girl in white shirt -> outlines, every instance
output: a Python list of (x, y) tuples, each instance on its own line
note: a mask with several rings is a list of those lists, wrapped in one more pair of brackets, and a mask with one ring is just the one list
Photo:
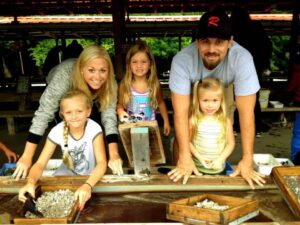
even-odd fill
[(26, 202), (25, 192), (29, 192), (34, 198), (36, 185), (44, 169), (55, 150), (57, 145), (61, 147), (63, 155), (63, 163), (55, 174), (62, 175), (89, 175), (88, 179), (75, 191), (75, 199), (79, 201), (79, 208), (82, 209), (91, 196), (93, 186), (97, 183), (106, 172), (107, 164), (106, 157), (103, 134), (100, 125), (88, 118), (90, 116), (92, 107), (92, 100), (83, 92), (79, 90), (73, 90), (66, 93), (61, 100), (60, 105), (60, 115), (63, 119), (63, 121), (55, 126), (50, 132), (47, 139), (41, 154), (36, 162), (32, 167), (28, 175), (27, 184), (20, 189), (19, 194), (19, 201)]

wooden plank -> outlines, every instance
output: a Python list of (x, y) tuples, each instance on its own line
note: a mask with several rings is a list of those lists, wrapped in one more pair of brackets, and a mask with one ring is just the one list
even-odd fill
[(131, 141), (132, 147), (133, 159), (134, 169), (135, 175), (150, 174), (150, 169), (151, 171), (150, 164), (150, 156), (149, 135), (149, 131), (148, 127), (135, 127), (130, 129)]
[(33, 116), (35, 111), (33, 110), (27, 110), (23, 111), (15, 110), (6, 110), (4, 111), (0, 110), (0, 118), (13, 117), (23, 118), (27, 117), (31, 117)]
[[(30, 102), (38, 102), (42, 94), (42, 92), (40, 91), (34, 91), (26, 94), (10, 93), (4, 92), (0, 92), (0, 102), (9, 102), (14, 103), (12, 102), (19, 103), (25, 100), (26, 105), (27, 104)], [(24, 104), (23, 102), (22, 104)]]
[[(194, 176), (190, 177), (187, 184), (182, 185), (182, 181), (174, 182), (170, 180), (168, 176), (164, 175), (152, 174), (149, 176), (140, 178), (133, 175), (125, 175), (121, 176), (113, 175), (106, 175), (97, 183), (93, 189), (93, 193), (126, 193), (149, 192), (163, 192), (202, 191), (216, 191), (235, 190), (233, 191), (242, 190), (252, 190), (246, 181), (241, 177), (234, 177), (215, 175), (207, 175), (199, 177)], [(60, 176), (58, 177), (42, 177), (38, 183), (45, 189), (43, 190), (59, 187), (70, 188), (68, 189), (75, 190), (87, 180), (88, 176)], [(15, 181), (9, 177), (0, 177), (0, 193), (18, 193), (18, 191), (26, 182), (26, 180)], [(255, 186), (256, 190), (277, 189), (277, 187), (269, 177), (266, 177), (266, 183), (263, 187), (259, 186)]]
[(0, 102), (19, 102), (20, 100), (20, 95), (16, 93), (4, 93), (0, 92)]
[(275, 108), (269, 107), (267, 108), (261, 108), (261, 111), (264, 112), (298, 112), (300, 111), (300, 107), (291, 107)]
[(280, 166), (282, 167), (275, 167), (272, 169), (271, 176), (276, 184), (277, 184), (282, 194), (282, 195), (289, 207), (296, 217), (300, 219), (300, 205), (298, 200), (296, 196), (286, 182), (287, 181), (283, 178), (286, 176), (300, 176), (300, 166), (286, 167)]
[(149, 131), (149, 135), (150, 153), (151, 151), (150, 158), (150, 162), (152, 166), (159, 164), (163, 164), (167, 162), (166, 161), (163, 147), (160, 133), (159, 128), (157, 121), (146, 121), (142, 122), (124, 124), (120, 124), (118, 128), (123, 145), (127, 155), (130, 166), (133, 167), (133, 159), (132, 148), (130, 130), (131, 128), (140, 127), (148, 127)]

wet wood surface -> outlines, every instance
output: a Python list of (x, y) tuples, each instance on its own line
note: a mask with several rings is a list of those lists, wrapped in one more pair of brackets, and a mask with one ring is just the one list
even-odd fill
[[(275, 167), (272, 171), (271, 175), (278, 186), (286, 202), (297, 217), (300, 219), (300, 207), (298, 193), (297, 195), (292, 191), (292, 187), (289, 186), (284, 177), (287, 176), (292, 176), (299, 177), (300, 175), (300, 166), (295, 166), (291, 167)], [(296, 185), (294, 188), (299, 188), (300, 186), (299, 182), (297, 180)]]
[[(126, 193), (149, 192), (160, 192), (193, 191), (209, 191), (232, 190), (252, 190), (242, 177), (231, 177), (223, 175), (216, 175), (212, 176), (208, 175), (197, 177), (193, 176), (189, 179), (187, 184), (183, 185), (180, 183), (183, 181), (172, 182), (167, 175), (157, 175), (155, 174), (148, 177), (139, 177), (132, 175), (117, 176), (115, 175), (106, 175), (94, 186), (93, 192), (98, 194), (109, 193)], [(57, 189), (57, 187), (65, 187), (73, 190), (76, 189), (86, 181), (88, 177), (86, 176), (62, 176), (58, 177), (42, 177), (39, 182), (44, 190), (49, 190), (52, 188)], [(15, 181), (9, 177), (0, 177), (0, 193), (18, 193), (19, 188), (26, 184), (26, 180)], [(269, 177), (266, 177), (266, 184), (262, 187), (257, 185), (255, 189), (275, 189), (277, 187)]]

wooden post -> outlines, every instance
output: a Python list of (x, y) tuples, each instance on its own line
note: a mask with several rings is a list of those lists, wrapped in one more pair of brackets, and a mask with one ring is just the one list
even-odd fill
[(130, 132), (131, 134), (131, 139), (134, 167), (135, 175), (148, 174), (150, 174), (150, 153), (149, 136), (149, 132), (148, 127), (134, 127), (136, 128), (131, 128)]
[(13, 116), (8, 116), (6, 117), (8, 130), (9, 135), (14, 135), (16, 132), (14, 120)]
[(125, 27), (125, 1), (123, 0), (112, 0), (113, 20), (113, 29), (114, 37), (115, 57), (115, 63), (114, 61), (115, 67), (115, 73), (118, 80), (121, 80), (123, 76), (123, 63), (124, 65), (123, 56), (123, 45), (124, 45), (126, 41), (126, 37), (125, 32), (126, 34)]

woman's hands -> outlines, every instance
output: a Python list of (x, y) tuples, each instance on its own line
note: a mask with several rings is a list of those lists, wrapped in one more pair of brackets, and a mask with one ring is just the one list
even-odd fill
[(108, 166), (112, 171), (113, 174), (119, 175), (123, 175), (123, 167), (122, 169), (123, 162), (119, 154), (118, 146), (117, 143), (111, 143), (108, 145), (109, 151), (109, 157)]
[(115, 160), (110, 159), (108, 163), (108, 167), (112, 170), (112, 173), (121, 176), (119, 175), (123, 175), (123, 167), (122, 169), (123, 162), (121, 158), (117, 158), (119, 159), (113, 159)]

